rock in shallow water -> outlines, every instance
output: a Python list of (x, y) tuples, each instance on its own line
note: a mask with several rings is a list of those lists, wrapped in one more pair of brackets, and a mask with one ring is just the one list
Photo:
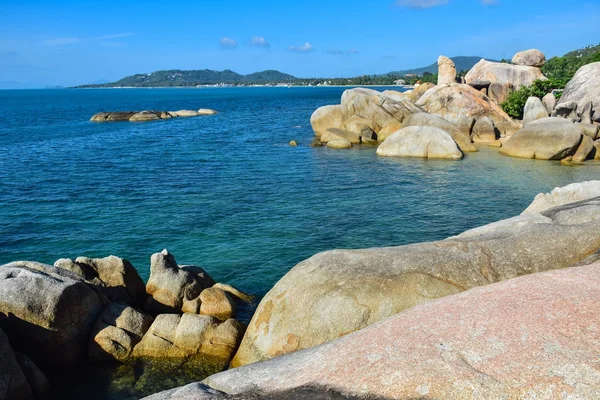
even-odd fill
[(386, 157), (413, 157), (431, 159), (440, 159), (459, 160), (463, 158), (463, 154), (453, 139), (447, 132), (435, 127), (429, 126), (409, 126), (398, 131), (392, 135), (381, 144), (377, 150), (376, 155)]

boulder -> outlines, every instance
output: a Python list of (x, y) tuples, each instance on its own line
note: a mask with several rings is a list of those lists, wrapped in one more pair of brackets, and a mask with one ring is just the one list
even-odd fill
[(316, 136), (319, 137), (328, 129), (333, 128), (339, 128), (343, 123), (345, 119), (344, 108), (340, 105), (328, 105), (319, 108), (313, 112), (310, 121), (313, 130)]
[(128, 261), (115, 256), (111, 256), (103, 258), (95, 258), (79, 257), (75, 260), (69, 259), (60, 259), (55, 262), (54, 266), (68, 270), (80, 276), (87, 283), (98, 287), (101, 292), (112, 302), (123, 302), (138, 307), (143, 307), (146, 301), (146, 297), (145, 286), (143, 281), (132, 264)]
[(214, 110), (210, 109), (206, 109), (202, 108), (197, 111), (198, 115), (203, 116), (210, 115), (214, 115), (218, 114), (218, 112)]
[(548, 115), (552, 115), (553, 112), (557, 102), (556, 97), (553, 93), (548, 93), (542, 98), (542, 102), (544, 105), (548, 113)]
[(360, 144), (362, 139), (361, 135), (358, 133), (348, 131), (344, 129), (338, 128), (330, 128), (325, 131), (322, 135), (320, 139), (322, 143), (327, 143), (336, 139), (344, 139), (348, 141), (353, 144)]
[(159, 120), (160, 118), (158, 114), (152, 111), (142, 111), (132, 115), (129, 119), (129, 121), (136, 122), (141, 122)]
[(133, 308), (124, 303), (112, 303), (105, 308), (97, 321), (90, 337), (89, 356), (92, 361), (106, 361), (117, 360), (121, 362), (126, 362), (131, 356), (134, 348), (141, 340), (150, 327), (153, 321), (151, 316)]
[(583, 133), (581, 128), (565, 119), (552, 117), (538, 120), (531, 123), (511, 137), (503, 146), (499, 153), (509, 156), (514, 157), (548, 160), (559, 160), (573, 154), (579, 146), (581, 142)]
[(232, 317), (235, 311), (235, 303), (224, 290), (214, 287), (203, 290), (200, 296), (200, 301), (201, 305), (199, 314), (212, 316), (220, 320), (224, 321)]
[(439, 128), (428, 126), (409, 126), (398, 131), (380, 144), (376, 152), (377, 156), (392, 157), (410, 157), (434, 159), (440, 159), (459, 160), (463, 158), (463, 154), (450, 134)]
[(536, 196), (534, 200), (522, 214), (539, 213), (555, 207), (590, 199), (597, 197), (600, 197), (600, 181), (589, 181), (585, 182), (570, 184), (564, 187), (557, 187), (549, 193), (541, 193)]
[(106, 122), (118, 122), (129, 121), (132, 116), (136, 114), (136, 112), (110, 112), (107, 118), (106, 117)]
[[(520, 129), (520, 125), (514, 121), (496, 104), (480, 92), (467, 85), (459, 84), (455, 84), (450, 86), (437, 86), (427, 91), (419, 100), (416, 104), (431, 114), (437, 115), (451, 122), (468, 135), (472, 132), (465, 132), (466, 126), (462, 121), (469, 122), (475, 121), (487, 116), (492, 120), (496, 128), (504, 135), (509, 136)], [(465, 125), (465, 129), (460, 127)]]
[(416, 113), (406, 118), (401, 127), (416, 126), (429, 126), (441, 129), (449, 134), (463, 152), (476, 152), (477, 150), (468, 136), (462, 133), (458, 128), (448, 121), (436, 115), (425, 113)]
[(511, 93), (515, 90), (511, 83), (506, 83), (502, 84), (497, 82), (492, 82), (489, 86), (487, 90), (487, 94), (490, 99), (497, 104), (500, 104), (506, 101)]
[(30, 262), (14, 262), (0, 267), (0, 327), (11, 337), (13, 346), (18, 350), (24, 352), (42, 367), (52, 366), (67, 367), (75, 366), (83, 359), (86, 352), (88, 338), (94, 323), (103, 308), (103, 303), (96, 293), (74, 274), (49, 265)]
[(490, 83), (511, 84), (515, 90), (525, 87), (531, 86), (534, 81), (547, 79), (543, 74), (540, 68), (528, 66), (505, 64), (507, 63), (492, 62), (482, 59), (469, 71), (465, 77), (467, 84), (479, 81), (489, 81)]
[(0, 400), (33, 400), (33, 394), (26, 377), (22, 370), (10, 344), (7, 337), (1, 329), (0, 332)]
[[(600, 199), (596, 198), (551, 209), (539, 214), (522, 215), (468, 231), (460, 235), (442, 241), (393, 247), (356, 250), (335, 250), (317, 254), (292, 268), (263, 298), (249, 325), (232, 365), (239, 366), (318, 345), (360, 329), (419, 304), (476, 287), (550, 269), (565, 268), (573, 265), (600, 249)], [(453, 325), (459, 325), (455, 319), (451, 319)]]
[(94, 115), (90, 118), (90, 121), (95, 122), (106, 122), (107, 117), (111, 114), (108, 112), (101, 112)]
[[(46, 399), (50, 390), (50, 383), (46, 376), (35, 364), (30, 358), (21, 353), (15, 353), (18, 362), (20, 367), (23, 372), (35, 399)], [(2, 397), (0, 394), (0, 400)]]
[(562, 101), (556, 105), (554, 110), (552, 114), (553, 117), (558, 117), (571, 120), (573, 121), (577, 121), (578, 117), (577, 107), (577, 103), (573, 101), (567, 102)]
[[(600, 397), (600, 379), (597, 367), (597, 344), (600, 340), (600, 315), (596, 312), (600, 306), (600, 263), (586, 266), (533, 274), (479, 288), (417, 306), (374, 325), (330, 343), (268, 361), (215, 374), (202, 382), (211, 389), (229, 394), (223, 398), (248, 398), (260, 394), (260, 398), (310, 398), (299, 396), (281, 396), (296, 391), (311, 389), (334, 396), (312, 398), (389, 399), (594, 399)], [(203, 397), (184, 397), (180, 399), (194, 399)]]
[(351, 148), (353, 147), (352, 143), (348, 140), (343, 138), (335, 138), (332, 140), (328, 141), (326, 146), (329, 148), (336, 149), (346, 149)]
[(187, 314), (180, 315), (174, 314), (162, 314), (157, 316), (152, 325), (139, 344), (135, 348), (133, 354), (134, 358), (150, 360), (154, 359), (177, 360), (183, 364), (202, 365), (202, 363), (217, 363), (222, 369), (226, 367), (235, 351), (243, 333), (243, 325), (233, 318), (221, 323), (213, 317), (203, 315)]
[(523, 127), (527, 125), (532, 122), (543, 118), (547, 118), (550, 116), (546, 108), (540, 99), (536, 97), (529, 97), (524, 107)]
[(415, 103), (419, 100), (422, 95), (430, 89), (436, 86), (433, 83), (428, 82), (418, 85), (415, 85), (415, 88), (409, 93), (408, 98), (411, 102)]
[(495, 127), (492, 120), (488, 117), (483, 117), (478, 120), (473, 126), (471, 138), (475, 143), (490, 143), (495, 142), (498, 138)]
[(457, 73), (455, 65), (453, 61), (449, 58), (445, 56), (441, 55), (438, 59), (438, 85), (450, 85), (456, 83), (456, 77)]
[(410, 99), (406, 93), (393, 90), (386, 90), (382, 92), (382, 96), (384, 96), (396, 101), (402, 101), (407, 99), (411, 100)]
[(215, 282), (202, 268), (194, 266), (185, 266), (179, 267), (176, 262), (175, 257), (166, 250), (161, 251), (163, 252), (153, 254), (151, 258), (150, 275), (146, 288), (147, 293), (152, 297), (148, 299), (148, 303), (146, 309), (150, 314), (157, 314), (165, 312), (181, 312), (184, 301), (196, 299), (203, 290), (212, 286)]
[(375, 134), (373, 127), (373, 122), (361, 116), (357, 115), (354, 115), (345, 121), (341, 128), (347, 131), (351, 132), (360, 136), (360, 142), (369, 142), (377, 139), (377, 134)]
[(200, 115), (198, 111), (192, 110), (177, 110), (179, 111), (175, 111), (174, 114), (179, 117), (193, 117), (198, 116)]
[(397, 131), (403, 127), (403, 123), (401, 123), (398, 121), (392, 121), (387, 125), (382, 128), (379, 132), (377, 136), (377, 140), (380, 142), (384, 141), (390, 136)]
[(218, 289), (222, 290), (234, 298), (246, 303), (250, 303), (254, 300), (253, 296), (245, 293), (230, 285), (221, 283), (216, 283), (212, 288)]
[(287, 144), (292, 147), (297, 147), (298, 145), (297, 141), (296, 140), (292, 140)]
[(559, 106), (564, 103), (568, 103), (573, 102), (577, 104), (577, 109), (580, 113), (588, 102), (592, 102), (594, 110), (600, 109), (600, 62), (597, 62), (585, 65), (578, 69), (573, 78), (569, 81), (564, 90), (559, 102)]
[(594, 143), (593, 139), (586, 135), (583, 135), (581, 142), (577, 150), (573, 156), (572, 161), (576, 163), (583, 162), (587, 159), (594, 149)]
[(591, 124), (593, 123), (592, 119), (593, 111), (593, 106), (592, 102), (588, 102), (582, 109), (579, 116), (581, 120), (580, 122), (587, 124)]
[(515, 54), (512, 59), (512, 63), (516, 65), (528, 66), (535, 67), (541, 67), (546, 63), (545, 55), (540, 50), (534, 49), (529, 49), (531, 50), (522, 51)]

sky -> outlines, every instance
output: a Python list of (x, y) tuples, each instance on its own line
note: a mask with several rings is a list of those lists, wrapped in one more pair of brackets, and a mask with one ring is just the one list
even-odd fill
[(166, 69), (228, 69), (244, 74), (270, 69), (275, 69), (300, 77), (347, 77), (368, 74), (377, 74), (429, 65), (441, 54), (449, 56), (478, 56), (491, 59), (511, 58), (517, 51), (533, 48), (541, 49), (548, 58), (588, 45), (600, 43), (600, 0), (292, 0), (214, 1), (200, 0), (171, 2), (148, 0), (144, 1), (2, 0), (0, 11), (0, 84), (27, 87), (58, 85), (66, 86), (116, 80), (128, 75)]

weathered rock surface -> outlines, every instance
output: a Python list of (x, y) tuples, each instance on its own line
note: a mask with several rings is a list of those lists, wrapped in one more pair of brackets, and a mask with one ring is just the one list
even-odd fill
[(456, 83), (456, 77), (457, 73), (456, 68), (454, 63), (451, 59), (443, 55), (439, 57), (437, 62), (438, 64), (438, 85), (450, 85)]
[(514, 91), (514, 87), (511, 83), (507, 83), (503, 84), (496, 82), (494, 82), (489, 85), (487, 94), (490, 99), (497, 104), (500, 104), (507, 100), (510, 94)]
[(129, 121), (136, 122), (141, 122), (152, 121), (161, 119), (159, 115), (157, 115), (157, 113), (153, 111), (141, 111), (132, 115)]
[(46, 399), (50, 390), (50, 383), (45, 375), (35, 364), (30, 358), (21, 353), (15, 353), (15, 355), (20, 367), (23, 372), (35, 399)]
[(552, 117), (538, 120), (531, 123), (511, 137), (503, 146), (499, 153), (509, 156), (514, 157), (548, 160), (559, 160), (573, 154), (576, 150), (581, 142), (583, 133), (580, 127), (565, 119)]
[(382, 128), (377, 135), (377, 139), (380, 143), (384, 141), (390, 136), (394, 133), (399, 130), (403, 127), (403, 123), (401, 123), (398, 121), (392, 121), (387, 125)]
[(600, 378), (597, 369), (597, 344), (600, 340), (600, 315), (596, 312), (600, 306), (600, 263), (588, 266), (538, 273), (475, 289), (417, 306), (374, 325), (330, 343), (265, 362), (227, 371), (207, 378), (203, 383), (213, 389), (235, 396), (258, 394), (266, 396), (299, 388), (317, 388), (345, 394), (350, 397), (380, 399), (556, 399), (560, 398), (591, 399), (600, 397)]
[(212, 287), (202, 291), (200, 298), (201, 305), (199, 314), (212, 316), (220, 320), (224, 321), (232, 317), (235, 311), (235, 303), (223, 289)]
[(337, 149), (346, 149), (351, 148), (353, 147), (352, 143), (348, 140), (343, 138), (335, 138), (332, 140), (328, 141), (326, 145), (328, 148)]
[(0, 400), (33, 400), (33, 394), (25, 375), (20, 366), (7, 337), (1, 329), (0, 331)]
[[(373, 122), (363, 117), (358, 115), (354, 115), (345, 121), (341, 128), (360, 136), (360, 142), (364, 141), (366, 142), (376, 140), (377, 136), (374, 131), (373, 126)], [(324, 140), (322, 135), (322, 141)]]
[(416, 103), (424, 93), (436, 86), (432, 83), (428, 82), (426, 82), (415, 87), (408, 95), (408, 99), (412, 102), (416, 104)]
[(522, 51), (515, 54), (512, 59), (512, 63), (516, 65), (521, 65), (535, 67), (541, 67), (546, 63), (545, 55), (540, 50), (534, 49), (529, 49), (531, 50)]
[(557, 187), (549, 193), (541, 193), (536, 196), (534, 200), (522, 214), (539, 213), (555, 207), (590, 199), (597, 197), (600, 197), (600, 181), (586, 181), (588, 182), (575, 183), (562, 187)]
[[(600, 249), (600, 198), (582, 202), (558, 207), (539, 214), (523, 215), (475, 229), (442, 241), (387, 248), (359, 250), (336, 250), (318, 254), (297, 265), (285, 275), (261, 301), (232, 364), (238, 366), (247, 364), (318, 345), (360, 329), (419, 304), (476, 287), (544, 270), (570, 267)], [(430, 320), (436, 325), (441, 319), (437, 317)], [(456, 319), (450, 318), (452, 325), (457, 326)], [(411, 325), (402, 325), (408, 329)]]
[(472, 143), (469, 137), (461, 132), (457, 127), (448, 121), (434, 114), (422, 113), (416, 113), (406, 118), (401, 127), (416, 126), (429, 126), (441, 129), (449, 134), (463, 152), (477, 152), (476, 148)]
[[(416, 104), (431, 114), (437, 115), (451, 122), (469, 136), (471, 132), (466, 132), (460, 127), (465, 125), (462, 120), (475, 121), (487, 116), (492, 120), (496, 128), (503, 134), (509, 136), (521, 128), (519, 124), (511, 119), (501, 108), (482, 93), (467, 85), (457, 84), (449, 86), (437, 86), (427, 91), (419, 100)], [(472, 123), (469, 128), (473, 127)]]
[(386, 90), (382, 92), (382, 95), (396, 101), (402, 101), (407, 99), (411, 100), (410, 99), (406, 93), (393, 90)]
[(86, 352), (88, 339), (93, 325), (103, 307), (103, 303), (97, 294), (73, 273), (48, 265), (30, 262), (14, 262), (0, 267), (0, 326), (11, 338), (13, 346), (18, 350), (22, 350), (40, 366), (50, 366), (69, 367), (77, 365), (83, 358)]
[(440, 159), (459, 160), (463, 158), (463, 154), (449, 133), (441, 129), (430, 126), (409, 126), (398, 131), (392, 135), (382, 143), (379, 146), (376, 153), (378, 156), (391, 157), (410, 157), (434, 159)]
[(578, 121), (578, 114), (577, 110), (578, 106), (575, 101), (570, 101), (566, 102), (562, 101), (556, 105), (554, 110), (552, 114), (553, 117), (558, 117), (571, 120), (572, 121)]
[(523, 126), (527, 126), (531, 122), (544, 118), (548, 118), (549, 114), (546, 108), (540, 99), (536, 97), (529, 97), (524, 107)]
[(544, 80), (548, 79), (543, 74), (539, 68), (530, 66), (516, 65), (487, 61), (483, 59), (469, 71), (465, 77), (467, 84), (469, 84), (480, 81), (487, 81), (491, 83), (510, 84), (517, 90), (524, 86), (528, 87), (536, 80)]
[(542, 98), (542, 102), (544, 105), (548, 113), (548, 115), (552, 115), (553, 112), (557, 102), (556, 97), (553, 93), (548, 93)]
[(127, 121), (137, 112), (101, 112), (94, 115), (90, 120), (94, 122), (118, 122)]
[(123, 303), (112, 303), (105, 308), (97, 321), (90, 337), (89, 354), (90, 359), (94, 361), (99, 361), (116, 360), (124, 362), (130, 358), (134, 348), (141, 340), (152, 324), (153, 318), (149, 315), (135, 309)]
[(492, 120), (488, 117), (484, 117), (477, 120), (477, 122), (473, 125), (471, 137), (474, 143), (490, 143), (495, 142), (498, 138), (494, 124)]
[(53, 264), (57, 267), (66, 269), (78, 275), (91, 285), (97, 286), (108, 299), (114, 302), (123, 302), (142, 308), (146, 300), (145, 286), (143, 281), (132, 264), (128, 261), (115, 256), (109, 256), (104, 258), (95, 258), (79, 257), (74, 260), (70, 259), (59, 259)]
[(320, 139), (322, 143), (327, 143), (336, 139), (344, 139), (348, 141), (353, 144), (357, 144), (361, 143), (362, 139), (361, 135), (358, 133), (339, 128), (330, 128), (325, 131), (322, 135)]
[(171, 115), (181, 117), (194, 117), (200, 115), (198, 111), (194, 110), (180, 110), (173, 112), (169, 112)]
[(200, 109), (197, 111), (193, 110), (167, 111), (148, 111), (148, 110), (137, 112), (130, 111), (124, 112), (100, 112), (91, 117), (90, 121), (97, 122), (109, 122), (130, 121), (134, 122), (170, 119), (174, 117), (186, 117), (208, 115), (212, 115), (217, 114), (217, 111), (209, 109)]
[(565, 88), (559, 102), (559, 105), (566, 103), (573, 102), (577, 103), (577, 109), (580, 113), (588, 102), (592, 102), (594, 111), (600, 109), (600, 62), (597, 62), (582, 66), (568, 83)]
[(319, 137), (328, 129), (341, 127), (346, 117), (344, 113), (344, 108), (340, 105), (327, 105), (319, 108), (313, 112), (310, 121), (312, 128), (316, 136)]
[(176, 262), (175, 257), (166, 250), (161, 251), (163, 252), (153, 254), (151, 258), (150, 277), (146, 286), (147, 293), (152, 296), (148, 301), (146, 310), (152, 314), (175, 312), (181, 312), (184, 301), (196, 299), (203, 290), (212, 286), (215, 282), (202, 268), (194, 266), (185, 266), (179, 267)]
[(594, 149), (594, 143), (593, 139), (586, 135), (583, 135), (581, 142), (577, 150), (573, 156), (572, 161), (576, 163), (580, 163), (585, 161)]

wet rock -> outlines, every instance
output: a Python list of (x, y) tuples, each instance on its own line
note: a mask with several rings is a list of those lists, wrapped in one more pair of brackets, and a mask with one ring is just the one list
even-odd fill
[(322, 143), (327, 143), (336, 139), (344, 139), (348, 141), (353, 144), (360, 144), (362, 139), (359, 133), (349, 131), (344, 129), (338, 128), (330, 128), (324, 132), (320, 139)]

